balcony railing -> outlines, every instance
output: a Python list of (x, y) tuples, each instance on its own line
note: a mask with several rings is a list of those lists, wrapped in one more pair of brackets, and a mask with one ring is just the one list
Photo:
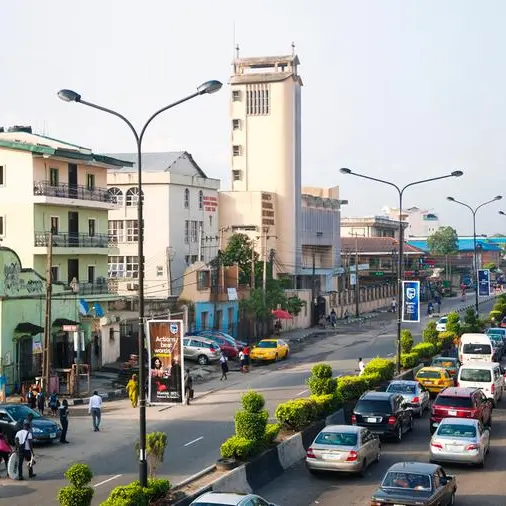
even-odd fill
[[(74, 247), (93, 248), (107, 248), (117, 246), (117, 241), (114, 236), (111, 236), (107, 234), (96, 234), (92, 236), (87, 234), (71, 233), (60, 233), (52, 235), (52, 247), (66, 247), (70, 248)], [(45, 247), (49, 245), (50, 232), (35, 232), (34, 241), (34, 246), (39, 247)]]
[(71, 199), (86, 200), (108, 203), (115, 203), (114, 197), (109, 194), (107, 188), (90, 188), (86, 186), (76, 185), (71, 185), (62, 183), (54, 184), (49, 181), (38, 181), (34, 183), (34, 195), (39, 196), (45, 196)]
[(77, 295), (88, 295), (109, 294), (113, 294), (117, 293), (117, 286), (108, 283), (107, 279), (104, 278), (100, 280), (98, 278), (94, 283), (84, 282), (79, 282)]

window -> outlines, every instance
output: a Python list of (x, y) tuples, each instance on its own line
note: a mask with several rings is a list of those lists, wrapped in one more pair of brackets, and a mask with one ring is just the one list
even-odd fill
[(203, 192), (201, 189), (199, 192), (199, 209), (202, 210), (203, 208), (204, 197)]
[(191, 258), (191, 262), (194, 263), (198, 261), (198, 255), (192, 255)]
[(185, 262), (188, 267), (190, 264), (190, 255), (185, 255)]
[(212, 228), (213, 226), (213, 216), (211, 215), (209, 215), (209, 227)]
[(93, 174), (87, 174), (87, 189), (91, 191), (94, 191), (95, 187), (95, 175)]
[(58, 282), (60, 279), (60, 270), (59, 266), (52, 266), (51, 269), (51, 281), (54, 282)]
[(164, 267), (162, 266), (157, 266), (156, 269), (156, 276), (159, 277), (163, 276), (164, 272)]
[(241, 181), (242, 179), (242, 171), (240, 170), (234, 170), (232, 171), (233, 181)]
[(233, 119), (232, 122), (232, 126), (233, 130), (240, 130), (241, 128), (241, 120), (239, 119)]
[(59, 182), (59, 169), (57, 168), (50, 168), (50, 186), (58, 186)]
[(188, 188), (186, 188), (184, 192), (184, 208), (189, 208), (190, 204), (190, 193)]
[(87, 280), (89, 284), (94, 284), (95, 282), (95, 267), (94, 265), (90, 265), (87, 270), (88, 280)]
[(50, 230), (53, 235), (58, 235), (59, 233), (59, 217), (55, 216), (51, 216), (50, 221)]
[[(126, 206), (130, 206), (128, 207), (134, 206), (138, 204), (139, 193), (137, 187), (133, 187), (129, 189), (128, 189), (126, 193)], [(144, 198), (143, 194), (141, 195), (142, 199)]]
[(111, 187), (108, 191), (109, 197), (111, 202), (115, 204), (122, 205), (123, 203), (123, 193), (120, 188), (115, 187)]
[(190, 224), (189, 220), (185, 220), (184, 238), (184, 241), (185, 243), (189, 243), (189, 234)]
[(197, 290), (202, 291), (200, 290), (205, 290), (209, 289), (210, 285), (210, 272), (208, 271), (199, 271), (197, 274)]
[(5, 166), (0, 165), (0, 186), (3, 186), (5, 183)]
[(234, 102), (241, 101), (241, 91), (239, 90), (233, 90), (232, 93), (232, 99)]
[(110, 256), (108, 259), (108, 268), (109, 272), (108, 273), (109, 277), (114, 278), (119, 278), (124, 277), (124, 258), (121, 256)]
[(248, 86), (247, 92), (247, 115), (266, 115), (270, 113), (270, 104), (269, 89), (268, 85), (263, 84), (254, 85)]
[(138, 257), (136, 256), (127, 256), (126, 259), (126, 270), (125, 268), (126, 277), (131, 278), (138, 278), (139, 270)]
[(94, 237), (96, 234), (96, 221), (93, 217), (92, 219), (88, 219), (88, 233), (90, 237)]
[(242, 146), (240, 145), (233, 145), (233, 156), (241, 156), (242, 154)]
[(197, 230), (197, 221), (193, 220), (191, 222), (191, 242), (197, 242), (198, 235)]
[(137, 242), (138, 240), (138, 235), (139, 231), (138, 224), (138, 220), (126, 220), (126, 242)]
[(109, 220), (108, 225), (108, 233), (110, 237), (114, 239), (118, 242), (123, 242), (124, 238), (124, 222), (121, 220)]

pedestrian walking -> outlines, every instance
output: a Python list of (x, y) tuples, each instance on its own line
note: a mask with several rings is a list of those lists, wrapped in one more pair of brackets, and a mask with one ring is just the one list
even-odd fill
[(243, 350), (240, 350), (239, 353), (240, 369), (241, 373), (244, 373), (245, 371), (245, 356)]
[(98, 432), (100, 429), (102, 405), (102, 399), (99, 395), (97, 391), (94, 391), (92, 396), (89, 401), (89, 413), (92, 417), (93, 428), (94, 432)]
[(391, 305), (391, 310), (394, 314), (396, 312), (397, 302), (395, 298), (392, 298)]
[(35, 409), (37, 404), (37, 398), (36, 400), (37, 395), (36, 391), (32, 388), (31, 387), (27, 394), (27, 404), (31, 409)]
[(438, 314), (441, 312), (441, 297), (438, 292), (437, 294), (436, 292), (435, 298), (435, 302), (437, 306), (437, 310)]
[(23, 481), (23, 464), (26, 460), (28, 469), (29, 477), (32, 478), (36, 477), (33, 470), (35, 463), (33, 448), (33, 436), (30, 429), (30, 425), (25, 422), (22, 429), (17, 432), (15, 436), (18, 458), (18, 479)]
[(188, 367), (185, 371), (184, 378), (184, 387), (185, 401), (186, 405), (190, 405), (190, 400), (193, 399), (194, 395), (193, 386), (193, 379), (191, 375), (190, 370)]
[(60, 422), (62, 428), (62, 432), (60, 438), (60, 442), (67, 445), (68, 441), (66, 439), (68, 428), (68, 413), (69, 411), (68, 406), (68, 402), (65, 398), (62, 402), (61, 406), (59, 406), (59, 410)]
[(45, 392), (41, 390), (37, 395), (37, 408), (41, 416), (44, 416), (45, 405), (46, 399)]
[(337, 315), (334, 309), (332, 309), (329, 316), (330, 316), (330, 322), (333, 328), (335, 328), (337, 321)]
[(359, 375), (362, 375), (364, 371), (365, 367), (365, 365), (362, 358), (361, 357), (359, 358), (358, 359)]
[(221, 350), (220, 358), (221, 359), (219, 359), (222, 372), (222, 374), (220, 378), (220, 381), (225, 380), (227, 380), (227, 374), (229, 370), (228, 365), (228, 359), (224, 352), (222, 351)]
[(138, 375), (134, 374), (129, 381), (126, 386), (126, 391), (131, 402), (133, 408), (137, 408), (139, 391), (139, 384), (137, 380), (137, 376)]
[(249, 372), (250, 358), (250, 349), (249, 345), (246, 345), (243, 350), (244, 356), (244, 364), (245, 362), (244, 369), (245, 369), (244, 372), (247, 373)]
[(6, 469), (8, 469), (8, 463), (12, 450), (4, 434), (0, 432), (0, 461), (3, 460), (5, 464)]
[(343, 317), (344, 317), (345, 321), (348, 321), (350, 316), (350, 314), (348, 310), (349, 309), (345, 309)]
[(58, 408), (58, 396), (55, 390), (50, 394), (49, 401), (49, 407), (51, 411), (52, 416), (56, 417), (57, 416)]

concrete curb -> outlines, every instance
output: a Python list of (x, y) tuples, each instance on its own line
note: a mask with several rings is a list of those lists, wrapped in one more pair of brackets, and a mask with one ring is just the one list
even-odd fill
[(283, 469), (286, 470), (304, 457), (306, 452), (305, 451), (301, 434), (297, 433), (286, 440), (277, 447), (278, 454), (278, 458)]

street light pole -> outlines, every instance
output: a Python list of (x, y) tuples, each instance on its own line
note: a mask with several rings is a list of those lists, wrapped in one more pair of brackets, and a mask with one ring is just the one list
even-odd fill
[(147, 128), (150, 124), (159, 114), (200, 95), (216, 93), (223, 85), (218, 81), (208, 81), (199, 86), (195, 92), (160, 109), (150, 116), (139, 133), (128, 119), (120, 113), (108, 108), (83, 100), (80, 94), (74, 91), (66, 89), (60, 90), (57, 95), (62, 100), (66, 102), (76, 102), (118, 117), (128, 126), (135, 138), (137, 151), (137, 168), (138, 182), (137, 186), (138, 242), (138, 271), (139, 287), (138, 291), (139, 305), (138, 325), (139, 369), (139, 479), (141, 487), (147, 487), (148, 478), (146, 448), (146, 392), (145, 388), (146, 376), (144, 324), (145, 314), (144, 291), (144, 232), (143, 209), (142, 176), (142, 142)]
[(393, 182), (357, 173), (347, 168), (341, 168), (340, 172), (344, 174), (356, 176), (365, 179), (388, 185), (396, 189), (399, 199), (399, 248), (397, 276), (398, 277), (397, 298), (397, 361), (396, 365), (397, 373), (400, 373), (401, 345), (402, 317), (402, 284), (404, 273), (404, 263), (403, 259), (404, 247), (404, 228), (402, 218), (403, 198), (404, 192), (407, 188), (424, 183), (440, 180), (452, 177), (459, 177), (463, 175), (463, 171), (453, 171), (452, 173), (442, 176), (420, 180), (408, 184), (401, 188)]
[(478, 274), (477, 233), (476, 235), (476, 215), (479, 209), (485, 206), (494, 202), (502, 199), (502, 196), (499, 195), (494, 197), (494, 198), (479, 205), (473, 209), (471, 206), (452, 197), (447, 197), (447, 200), (463, 206), (470, 210), (472, 214), (473, 220), (473, 280), (475, 287), (475, 310), (477, 317), (479, 313)]

